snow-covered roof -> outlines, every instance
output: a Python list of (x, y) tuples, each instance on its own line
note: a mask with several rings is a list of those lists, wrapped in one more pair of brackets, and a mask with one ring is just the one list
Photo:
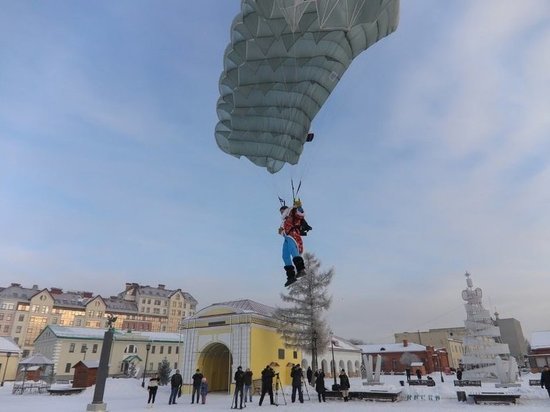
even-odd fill
[(245, 299), (243, 300), (231, 301), (215, 303), (203, 309), (211, 308), (217, 306), (228, 306), (232, 308), (237, 310), (238, 313), (253, 313), (269, 317), (274, 316), (275, 308), (253, 301), (249, 299)]
[(531, 338), (531, 349), (535, 349), (550, 348), (550, 331), (536, 331), (538, 332), (533, 332)]
[(88, 369), (93, 368), (98, 368), (99, 366), (99, 360), (83, 360), (78, 362), (71, 368), (73, 368), (80, 363), (81, 363), (87, 367)]
[(5, 337), (0, 337), (0, 353), (3, 354), (7, 353), (14, 354), (20, 354), (21, 350), (17, 344), (10, 339)]
[(403, 343), (394, 343), (378, 344), (358, 345), (362, 352), (370, 354), (375, 353), (381, 353), (416, 352), (425, 351), (426, 347), (418, 344), (409, 342), (407, 346), (404, 346)]
[[(333, 336), (332, 338), (335, 351), (336, 350), (349, 351), (353, 351), (360, 352), (361, 350), (359, 346), (354, 345), (348, 341), (342, 338), (337, 336)], [(331, 344), (329, 339), (328, 346), (330, 348), (331, 348)]]
[(147, 338), (151, 341), (162, 342), (164, 341), (169, 342), (180, 342), (180, 339), (184, 340), (179, 333), (161, 332), (135, 332), (135, 331), (131, 334), (143, 336)]
[(24, 359), (19, 362), (20, 365), (50, 365), (55, 363), (50, 359), (43, 355), (39, 353), (36, 353), (27, 358)]
[[(76, 327), (70, 327), (55, 325), (48, 325), (48, 327), (57, 337), (83, 339), (97, 339), (102, 340), (105, 333), (105, 329)], [(115, 339), (122, 339), (125, 337), (146, 340), (164, 342), (162, 341), (171, 342), (179, 342), (181, 336), (177, 333), (163, 332), (138, 332), (134, 331), (130, 332), (125, 331), (115, 330)]]

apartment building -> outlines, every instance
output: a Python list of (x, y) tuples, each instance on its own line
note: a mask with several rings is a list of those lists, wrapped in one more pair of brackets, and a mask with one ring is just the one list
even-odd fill
[(59, 288), (42, 289), (35, 285), (31, 288), (26, 288), (17, 283), (12, 283), (9, 287), (0, 288), (0, 336), (9, 337), (22, 348), (24, 357), (31, 353), (34, 341), (47, 325), (56, 325), (103, 329), (107, 324), (107, 314), (114, 314), (117, 318), (115, 329), (156, 332), (177, 332), (182, 319), (195, 314), (197, 302), (192, 295), (179, 289), (171, 290), (160, 284), (156, 287), (145, 286), (134, 283), (126, 283), (124, 291), (107, 299), (89, 292), (73, 291), (65, 292)]

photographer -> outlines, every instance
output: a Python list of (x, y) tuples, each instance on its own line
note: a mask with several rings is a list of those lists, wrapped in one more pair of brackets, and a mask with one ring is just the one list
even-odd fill
[(259, 402), (259, 404), (261, 407), (265, 394), (268, 393), (270, 398), (270, 404), (275, 405), (273, 397), (273, 379), (276, 375), (274, 370), (272, 369), (270, 365), (267, 365), (261, 373), (262, 377), (262, 387), (261, 396)]
[(303, 373), (302, 369), (299, 364), (296, 364), (292, 367), (290, 375), (292, 379), (292, 392), (291, 399), (293, 404), (296, 399), (296, 392), (298, 391), (299, 402), (303, 404), (303, 398), (302, 383)]

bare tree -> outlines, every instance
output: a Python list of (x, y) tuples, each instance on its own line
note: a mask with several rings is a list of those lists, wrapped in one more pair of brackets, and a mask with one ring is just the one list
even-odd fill
[(325, 319), (324, 315), (331, 305), (331, 298), (328, 294), (327, 289), (331, 282), (334, 274), (334, 268), (321, 272), (321, 262), (311, 253), (304, 253), (304, 261), (308, 274), (290, 286), (287, 294), (281, 294), (281, 299), (289, 306), (282, 308), (277, 308), (275, 315), (280, 323), (279, 331), (288, 347), (298, 348), (312, 354), (312, 367), (317, 369), (316, 360), (317, 348), (322, 348), (322, 352), (328, 346), (329, 338), (329, 328)]

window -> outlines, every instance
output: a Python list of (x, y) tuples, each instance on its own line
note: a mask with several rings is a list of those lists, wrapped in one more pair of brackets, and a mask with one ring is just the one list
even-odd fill
[(168, 354), (171, 354), (172, 350), (172, 347), (170, 346), (168, 346)]
[(92, 353), (97, 353), (98, 348), (98, 344), (94, 344), (92, 348)]
[(2, 313), (0, 313), (0, 320), (3, 320), (4, 318), (4, 314)]
[(160, 354), (163, 354), (164, 352), (164, 346), (160, 346)]
[(71, 363), (66, 363), (65, 369), (65, 373), (69, 373), (71, 369)]
[(297, 351), (293, 351), (293, 359), (297, 359), (298, 357), (298, 353)]
[(22, 314), (20, 315), (19, 316), (19, 321), (22, 321), (20, 322), (24, 321), (24, 315)]
[(151, 353), (154, 354), (156, 350), (156, 346), (154, 344), (151, 348)]
[(5, 333), (9, 333), (9, 330), (10, 326), (8, 325), (4, 325), (3, 332)]
[(283, 349), (278, 349), (278, 359), (285, 359), (285, 350)]
[(57, 319), (56, 317), (52, 319), (52, 324), (57, 324), (58, 322), (58, 317)]
[(179, 354), (179, 346), (176, 346), (176, 348), (175, 353), (178, 354)]
[(69, 348), (69, 352), (72, 353), (74, 353), (75, 349), (75, 343), (71, 343)]
[(161, 305), (161, 301), (159, 300), (155, 300), (154, 303), (154, 305), (160, 306)]
[(82, 353), (86, 353), (88, 348), (86, 344), (82, 344), (81, 349), (80, 353), (81, 352)]
[(16, 333), (21, 333), (22, 326), (21, 328), (21, 326), (17, 326), (16, 329)]

